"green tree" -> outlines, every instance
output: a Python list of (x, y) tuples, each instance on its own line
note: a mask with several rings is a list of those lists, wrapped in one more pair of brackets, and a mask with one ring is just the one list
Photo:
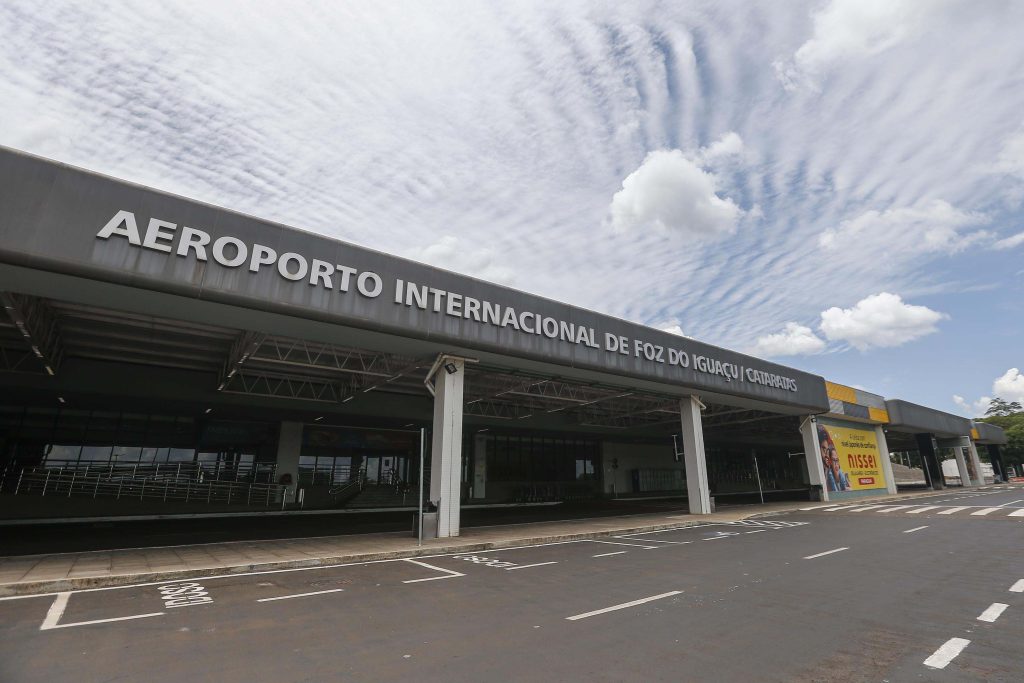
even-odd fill
[(1007, 416), (1023, 411), (1021, 403), (1017, 401), (1008, 402), (999, 397), (996, 397), (990, 400), (990, 404), (985, 413), (986, 417), (993, 416)]

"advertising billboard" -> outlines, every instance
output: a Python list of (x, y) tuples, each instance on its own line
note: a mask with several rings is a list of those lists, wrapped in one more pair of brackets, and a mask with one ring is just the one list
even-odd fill
[(825, 484), (828, 491), (837, 493), (887, 488), (880, 452), (874, 430), (819, 422), (817, 427), (820, 452), (825, 476)]

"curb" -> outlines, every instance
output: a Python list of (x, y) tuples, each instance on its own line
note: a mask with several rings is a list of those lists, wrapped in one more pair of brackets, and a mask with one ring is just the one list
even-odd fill
[(285, 569), (325, 567), (364, 562), (391, 560), (440, 555), (580, 540), (607, 536), (706, 525), (714, 520), (687, 520), (670, 523), (579, 533), (516, 538), (484, 542), (428, 546), (392, 551), (325, 556), (316, 558), (179, 570), (164, 572), (148, 572), (12, 583), (0, 585), (0, 597), (14, 597), (49, 594), (59, 592), (174, 581), (179, 579), (231, 575)]
[[(698, 519), (589, 532), (512, 538), (494, 541), (428, 546), (391, 551), (335, 555), (306, 559), (177, 570), (164, 572), (148, 572), (0, 584), (0, 597), (14, 597), (49, 594), (59, 592), (165, 582), (191, 578), (232, 575), (286, 569), (325, 567), (364, 562), (392, 560), (533, 545), (581, 540), (624, 534), (658, 531), (675, 528), (685, 528), (725, 521), (740, 521), (796, 512), (810, 503), (828, 507), (829, 503), (803, 501), (790, 508), (744, 514), (736, 510), (737, 518), (728, 520)], [(879, 503), (911, 499), (936, 494), (934, 490), (859, 499), (856, 504)], [(854, 504), (850, 501), (831, 501), (833, 505)], [(974, 490), (979, 487), (966, 487), (956, 491)]]

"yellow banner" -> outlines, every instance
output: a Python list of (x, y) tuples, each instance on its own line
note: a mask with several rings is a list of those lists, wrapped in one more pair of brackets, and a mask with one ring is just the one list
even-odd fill
[(872, 489), (885, 489), (886, 485), (883, 467), (874, 430), (869, 430), (841, 427), (819, 423), (818, 428), (820, 452), (825, 473), (827, 490), (832, 492)]

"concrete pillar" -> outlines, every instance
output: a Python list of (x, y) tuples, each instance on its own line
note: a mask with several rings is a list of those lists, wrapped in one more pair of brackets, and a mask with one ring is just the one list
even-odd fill
[(974, 483), (969, 471), (964, 455), (962, 447), (958, 446), (953, 448), (953, 451), (956, 461), (959, 474), (961, 479), (962, 485), (966, 487), (970, 486)]
[(809, 482), (812, 486), (816, 486), (821, 492), (821, 501), (829, 502), (829, 493), (825, 484), (825, 477), (823, 461), (821, 456), (816, 423), (814, 416), (809, 416), (802, 421), (800, 427), (807, 467)]
[(280, 422), (276, 459), (277, 466), (276, 475), (279, 483), (284, 475), (290, 475), (290, 483), (285, 494), (286, 502), (294, 502), (298, 484), (298, 470), (302, 444), (303, 422)]
[(965, 448), (977, 475), (975, 484), (979, 486), (986, 484), (982, 468), (981, 463), (977, 449), (973, 441), (968, 437), (964, 437)]
[[(438, 538), (458, 536), (460, 527), (460, 513), (462, 444), (464, 373), (464, 361), (456, 359), (446, 359), (443, 367), (439, 368), (434, 376), (435, 382), (431, 470), (430, 500), (438, 507)], [(448, 373), (447, 367), (453, 367), (456, 372)]]
[(929, 487), (935, 490), (941, 490), (945, 488), (942, 473), (941, 466), (936, 455), (932, 433), (921, 433), (915, 435), (927, 482)]
[(998, 444), (990, 444), (986, 446), (990, 461), (993, 465), (994, 470), (1004, 481), (1008, 481), (1008, 476), (1003, 463), (999, 446)]
[(883, 470), (886, 481), (887, 490), (890, 495), (894, 495), (898, 492), (892, 468), (892, 463), (884, 430), (880, 424), (875, 427), (876, 440)]
[(692, 396), (680, 399), (681, 424), (689, 508), (690, 514), (711, 514), (711, 508), (701, 416), (701, 405), (697, 397)]
[(487, 461), (486, 455), (487, 437), (482, 434), (477, 434), (474, 438), (473, 493), (473, 499), (482, 499), (486, 498), (486, 487), (487, 475), (486, 471)]

